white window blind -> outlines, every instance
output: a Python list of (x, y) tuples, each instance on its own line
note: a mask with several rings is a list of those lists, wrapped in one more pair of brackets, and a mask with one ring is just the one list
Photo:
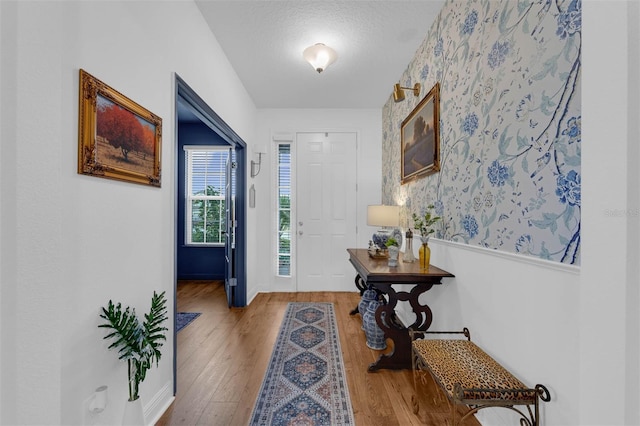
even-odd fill
[(225, 210), (226, 165), (229, 154), (229, 148), (217, 146), (189, 146), (184, 148), (185, 152), (185, 182), (186, 186), (185, 243), (189, 245), (224, 245), (224, 232), (226, 229)]

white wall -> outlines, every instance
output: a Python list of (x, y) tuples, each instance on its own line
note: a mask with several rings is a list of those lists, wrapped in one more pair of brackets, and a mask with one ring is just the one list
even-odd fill
[[(256, 226), (256, 244), (249, 246), (257, 260), (257, 277), (247, 296), (250, 301), (258, 292), (277, 291), (295, 291), (295, 283), (290, 279), (276, 278), (274, 269), (275, 247), (274, 234), (268, 224), (275, 223), (274, 206), (275, 192), (271, 191), (277, 183), (276, 164), (272, 135), (276, 133), (293, 133), (304, 131), (355, 131), (358, 135), (357, 169), (358, 196), (357, 205), (362, 206), (381, 203), (380, 194), (381, 184), (379, 171), (381, 166), (381, 109), (306, 109), (301, 110), (283, 109), (261, 109), (258, 113), (256, 136), (256, 143), (267, 147), (268, 153), (263, 158), (263, 167), (261, 173), (254, 179), (249, 179), (248, 185), (254, 184), (256, 191), (256, 208), (252, 209), (261, 226)], [(374, 229), (366, 226), (366, 208), (359, 208), (357, 218), (358, 234), (357, 238), (359, 246), (366, 246)], [(267, 257), (259, 253), (268, 253)], [(349, 290), (356, 290), (355, 286)]]
[[(583, 202), (582, 264), (579, 297), (581, 309), (576, 313), (580, 319), (580, 347), (577, 357), (580, 361), (580, 424), (588, 425), (613, 424), (638, 424), (637, 406), (640, 401), (637, 386), (628, 387), (626, 383), (638, 381), (638, 300), (637, 295), (638, 277), (629, 273), (636, 270), (640, 252), (638, 248), (638, 206), (636, 196), (630, 197), (638, 186), (636, 140), (638, 111), (634, 93), (628, 93), (629, 83), (639, 77), (630, 75), (630, 64), (638, 62), (637, 39), (629, 38), (633, 26), (637, 25), (637, 11), (633, 14), (632, 2), (602, 2), (593, 0), (583, 3), (584, 48), (583, 147)], [(623, 398), (615, 390), (632, 391)], [(629, 14), (636, 16), (634, 20), (628, 19)], [(603, 26), (603, 21), (612, 24)]]
[[(4, 235), (2, 224), (2, 212), (3, 208), (2, 201), (2, 197), (0, 197), (0, 254), (2, 251), (2, 243)], [(3, 364), (3, 347), (2, 343), (4, 335), (2, 327), (0, 325), (0, 366)], [(0, 67), (0, 100), (2, 97), (2, 80), (3, 78), (2, 67)], [(0, 103), (0, 129), (4, 128), (3, 123), (2, 103)], [(3, 262), (2, 256), (0, 256), (0, 283), (2, 282), (3, 272), (2, 274), (3, 266), (2, 268)], [(2, 383), (4, 376), (1, 367), (0, 370), (0, 383)], [(2, 174), (0, 171), (0, 193), (2, 193)], [(0, 27), (2, 24), (2, 8), (0, 8)], [(0, 40), (0, 59), (2, 56), (2, 43)], [(0, 308), (2, 305), (2, 292), (0, 289)], [(0, 147), (0, 164), (2, 164), (2, 150)], [(0, 419), (2, 419), (2, 406), (0, 403)], [(2, 133), (0, 130), (0, 142), (3, 138)], [(2, 392), (0, 387), (0, 394)]]
[[(15, 209), (8, 204), (6, 200), (16, 197), (11, 184), (15, 177), (15, 164), (6, 164), (5, 158), (10, 157), (15, 158), (15, 145), (4, 142), (15, 139), (15, 127), (8, 124), (15, 122), (14, 108), (7, 108), (6, 104), (15, 105), (15, 91), (10, 92), (4, 89), (7, 81), (14, 77), (15, 71), (5, 70), (5, 66), (0, 66), (0, 213), (0, 267), (0, 366), (15, 363), (15, 352), (6, 348), (15, 347), (15, 334), (12, 330), (14, 325), (9, 321), (5, 321), (4, 314), (8, 314), (8, 318), (14, 318), (13, 300), (15, 300), (15, 286), (6, 289), (4, 283), (9, 282), (15, 282), (15, 253), (8, 257), (6, 246), (15, 244), (15, 231), (13, 226), (7, 226), (11, 221), (15, 221)], [(13, 19), (7, 19), (8, 14), (0, 7), (0, 64), (4, 64), (5, 58), (12, 60), (15, 56), (15, 49), (9, 39), (4, 36), (4, 30), (10, 31), (15, 25)], [(0, 422), (5, 416), (5, 412), (13, 413), (12, 409), (4, 407), (6, 401), (10, 408), (15, 405), (15, 398), (4, 398), (4, 383), (15, 383), (15, 371), (2, 367), (0, 371), (0, 392), (3, 396), (0, 405)]]
[[(1, 299), (2, 367), (1, 424), (81, 424), (83, 402), (99, 384), (109, 385), (109, 404), (100, 421), (107, 423), (118, 423), (127, 397), (126, 364), (118, 361), (115, 353), (107, 351), (102, 330), (97, 329), (99, 309), (111, 299), (136, 308), (139, 315), (148, 311), (152, 291), (166, 291), (173, 312), (174, 284), (175, 171), (174, 72), (179, 74), (247, 143), (252, 143), (256, 109), (193, 2), (163, 2), (131, 1), (120, 2), (0, 2), (2, 25), (2, 151), (1, 160), (2, 194)], [(78, 85), (79, 67), (163, 118), (162, 163), (162, 189), (77, 175)], [(173, 369), (173, 315), (159, 368), (152, 368), (141, 388), (141, 397), (150, 423), (171, 400)]]
[(640, 145), (631, 141), (640, 141), (640, 121), (638, 117), (640, 110), (640, 42), (640, 3), (636, 2), (629, 3), (628, 24), (629, 58), (628, 88), (630, 93), (627, 114), (627, 118), (629, 125), (628, 147), (629, 151), (628, 160), (628, 196), (627, 205), (631, 208), (628, 220), (630, 237), (627, 241), (628, 248), (627, 275), (629, 277), (627, 287), (627, 322), (628, 326), (626, 338), (629, 343), (626, 349), (627, 355), (626, 363), (627, 383), (625, 388), (626, 406), (625, 420), (627, 424), (640, 424), (640, 308), (640, 286), (636, 284), (640, 275), (640, 264), (638, 260), (640, 251), (640, 184), (640, 169), (635, 165), (640, 164)]

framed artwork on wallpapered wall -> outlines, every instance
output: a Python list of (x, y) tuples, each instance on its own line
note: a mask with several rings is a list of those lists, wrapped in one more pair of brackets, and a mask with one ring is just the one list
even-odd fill
[(86, 72), (80, 68), (79, 112), (78, 173), (159, 187), (161, 186), (161, 149), (162, 119)]
[(436, 83), (427, 94), (401, 124), (401, 184), (406, 183), (416, 178), (435, 173), (440, 170), (439, 157), (439, 83)]

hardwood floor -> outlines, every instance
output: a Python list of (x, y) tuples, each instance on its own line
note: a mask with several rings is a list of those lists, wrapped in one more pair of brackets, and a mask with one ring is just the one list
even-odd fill
[[(381, 370), (369, 374), (367, 366), (376, 360), (380, 352), (369, 349), (366, 345), (359, 315), (350, 316), (349, 312), (361, 300), (358, 293), (315, 292), (311, 293), (277, 293), (259, 294), (247, 308), (227, 308), (222, 282), (208, 281), (182, 281), (178, 283), (177, 298), (178, 312), (200, 312), (201, 316), (177, 334), (177, 392), (175, 400), (156, 425), (246, 425), (249, 421), (288, 302), (329, 302), (334, 303), (348, 384), (356, 425), (444, 425), (450, 414), (450, 409), (445, 397), (432, 383), (428, 383), (423, 395), (419, 417), (412, 413), (413, 378), (410, 370), (402, 371)], [(464, 426), (480, 425), (475, 419), (470, 419)]]

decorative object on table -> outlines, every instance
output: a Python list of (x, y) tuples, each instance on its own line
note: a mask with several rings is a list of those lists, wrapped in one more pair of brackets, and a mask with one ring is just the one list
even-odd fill
[[(363, 325), (365, 330), (366, 340), (366, 345), (371, 349), (378, 350), (382, 350), (386, 349), (386, 341), (384, 331), (378, 326), (375, 315), (376, 311), (381, 304), (376, 295), (376, 298), (370, 302), (363, 317)], [(382, 319), (384, 322), (384, 315)]]
[(342, 357), (342, 353), (333, 303), (289, 303), (259, 392), (249, 425), (284, 425), (293, 424), (338, 425), (351, 426), (355, 425)]
[(423, 270), (428, 270), (430, 263), (430, 257), (431, 251), (428, 245), (428, 241), (429, 237), (420, 237), (422, 242), (422, 243), (419, 249), (419, 256), (418, 256), (420, 268)]
[(419, 177), (435, 173), (440, 170), (439, 161), (439, 86), (437, 82), (423, 99), (401, 124), (401, 183), (404, 184)]
[(391, 237), (387, 239), (386, 244), (388, 252), (388, 267), (397, 267), (398, 263), (399, 251), (400, 250), (398, 241), (395, 238)]
[(411, 263), (415, 262), (415, 255), (414, 257), (412, 242), (413, 244), (413, 233), (410, 227), (406, 232), (405, 237), (405, 250), (403, 254), (403, 262), (407, 263)]
[(110, 333), (106, 335), (103, 339), (113, 341), (108, 348), (117, 350), (119, 359), (127, 361), (129, 397), (123, 416), (123, 424), (132, 424), (141, 425), (145, 423), (141, 403), (138, 392), (140, 383), (144, 381), (147, 371), (155, 361), (156, 367), (161, 357), (160, 349), (166, 339), (165, 333), (168, 329), (162, 325), (167, 319), (167, 312), (165, 292), (158, 294), (154, 290), (149, 313), (144, 315), (144, 320), (141, 324), (134, 309), (127, 307), (123, 310), (121, 303), (114, 305), (110, 299), (107, 308), (103, 307), (100, 317), (107, 321), (97, 327), (110, 329)]
[(162, 119), (80, 68), (78, 173), (160, 187), (161, 183), (161, 151)]
[(199, 316), (201, 315), (200, 313), (180, 312), (176, 312), (175, 325), (176, 333), (180, 332), (183, 329), (192, 322)]
[(372, 236), (372, 240), (376, 253), (376, 257), (388, 257), (386, 243), (387, 239), (392, 237), (401, 242), (402, 240), (402, 234), (399, 228), (399, 206), (379, 205), (369, 205), (367, 208), (367, 225), (372, 226), (381, 226)]
[(428, 246), (428, 241), (431, 234), (436, 231), (431, 227), (442, 218), (432, 214), (431, 211), (434, 207), (433, 205), (429, 205), (423, 217), (421, 217), (413, 213), (414, 226), (415, 230), (420, 232), (420, 237), (422, 244), (419, 250), (419, 264), (421, 269), (428, 270), (430, 262), (430, 249)]
[[(363, 319), (365, 314), (370, 302), (376, 300), (378, 297), (377, 293), (372, 287), (368, 287), (363, 293), (360, 301), (358, 305), (358, 311), (360, 314)], [(361, 328), (364, 330), (364, 321)]]
[(372, 240), (370, 240), (369, 243), (368, 250), (369, 256), (375, 259), (386, 259), (388, 256), (388, 252), (385, 250), (383, 250), (376, 245), (374, 244)]

